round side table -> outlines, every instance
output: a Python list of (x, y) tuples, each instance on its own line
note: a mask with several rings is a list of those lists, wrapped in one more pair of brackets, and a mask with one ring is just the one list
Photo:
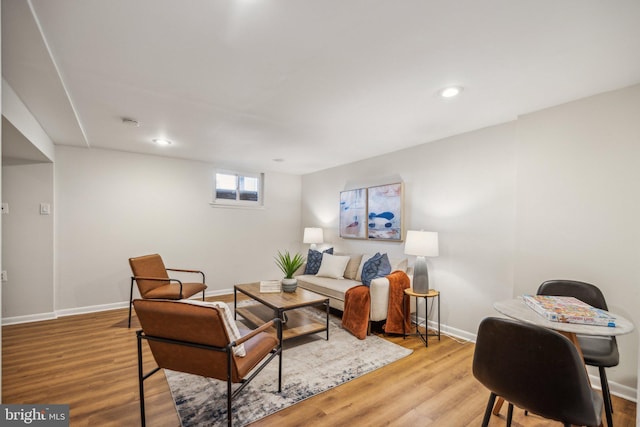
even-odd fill
[[(441, 336), (440, 315), (440, 292), (430, 288), (427, 293), (417, 293), (411, 288), (404, 289), (405, 296), (416, 298), (415, 327), (415, 333), (408, 333), (404, 329), (404, 322), (403, 325), (403, 339), (407, 336), (418, 336), (425, 342), (425, 346), (428, 347), (428, 336), (437, 336), (439, 341)], [(437, 305), (438, 327), (437, 334), (435, 333), (430, 334), (428, 331), (427, 320), (428, 322), (428, 306), (427, 302), (429, 298), (437, 298)], [(425, 333), (420, 332), (418, 325), (418, 298), (423, 298), (425, 302)], [(403, 314), (406, 319), (406, 308), (407, 304), (403, 304)]]

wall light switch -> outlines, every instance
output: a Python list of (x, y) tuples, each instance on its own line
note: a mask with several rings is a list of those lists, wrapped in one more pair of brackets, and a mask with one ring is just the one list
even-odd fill
[(8, 214), (9, 212), (9, 207), (8, 203), (3, 203), (5, 202), (1, 203), (1, 210), (2, 214)]
[(40, 206), (40, 214), (43, 215), (48, 215), (51, 213), (51, 209), (50, 204), (46, 203), (41, 203)]

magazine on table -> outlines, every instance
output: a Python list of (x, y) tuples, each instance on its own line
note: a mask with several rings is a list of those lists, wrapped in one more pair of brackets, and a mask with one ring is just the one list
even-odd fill
[(523, 299), (529, 307), (548, 320), (556, 322), (581, 324), (599, 326), (616, 327), (616, 318), (607, 311), (593, 307), (574, 297), (541, 295), (530, 295), (524, 294)]
[(277, 293), (281, 292), (281, 284), (280, 280), (266, 280), (264, 281), (260, 281), (260, 293)]

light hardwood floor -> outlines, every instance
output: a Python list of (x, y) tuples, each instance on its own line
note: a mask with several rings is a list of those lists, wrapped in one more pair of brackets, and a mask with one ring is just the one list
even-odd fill
[[(70, 404), (71, 426), (139, 426), (139, 403), (137, 379), (136, 332), (139, 323), (134, 319), (131, 330), (127, 328), (127, 309), (65, 317), (54, 320), (3, 327), (2, 366), (2, 403), (25, 403)], [(474, 345), (470, 343), (460, 343), (443, 335), (441, 342), (431, 337), (428, 348), (417, 338), (387, 337), (391, 341), (414, 350), (411, 356), (258, 421), (253, 426), (468, 426), (480, 426), (489, 392), (475, 380), (471, 372)], [(147, 426), (180, 426), (164, 373), (158, 373), (145, 381), (147, 416)], [(636, 404), (614, 397), (614, 424), (618, 427), (631, 427), (635, 425)], [(560, 424), (515, 410), (513, 426), (556, 426)], [(490, 426), (505, 426), (506, 404), (500, 417), (492, 417)], [(151, 370), (153, 363), (150, 354), (145, 354), (146, 368)], [(232, 296), (216, 298), (232, 302)]]

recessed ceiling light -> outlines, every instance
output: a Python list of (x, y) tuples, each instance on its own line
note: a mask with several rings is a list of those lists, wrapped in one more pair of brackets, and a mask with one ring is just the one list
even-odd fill
[(161, 139), (157, 138), (159, 139), (153, 139), (152, 141), (156, 144), (161, 146), (165, 146), (173, 144), (172, 143), (172, 142), (166, 139)]
[(275, 162), (284, 162), (284, 159), (282, 158), (273, 158), (275, 159), (271, 159)]
[(440, 92), (440, 96), (444, 98), (450, 98), (454, 97), (458, 95), (462, 92), (463, 88), (459, 86), (453, 86), (442, 89)]

